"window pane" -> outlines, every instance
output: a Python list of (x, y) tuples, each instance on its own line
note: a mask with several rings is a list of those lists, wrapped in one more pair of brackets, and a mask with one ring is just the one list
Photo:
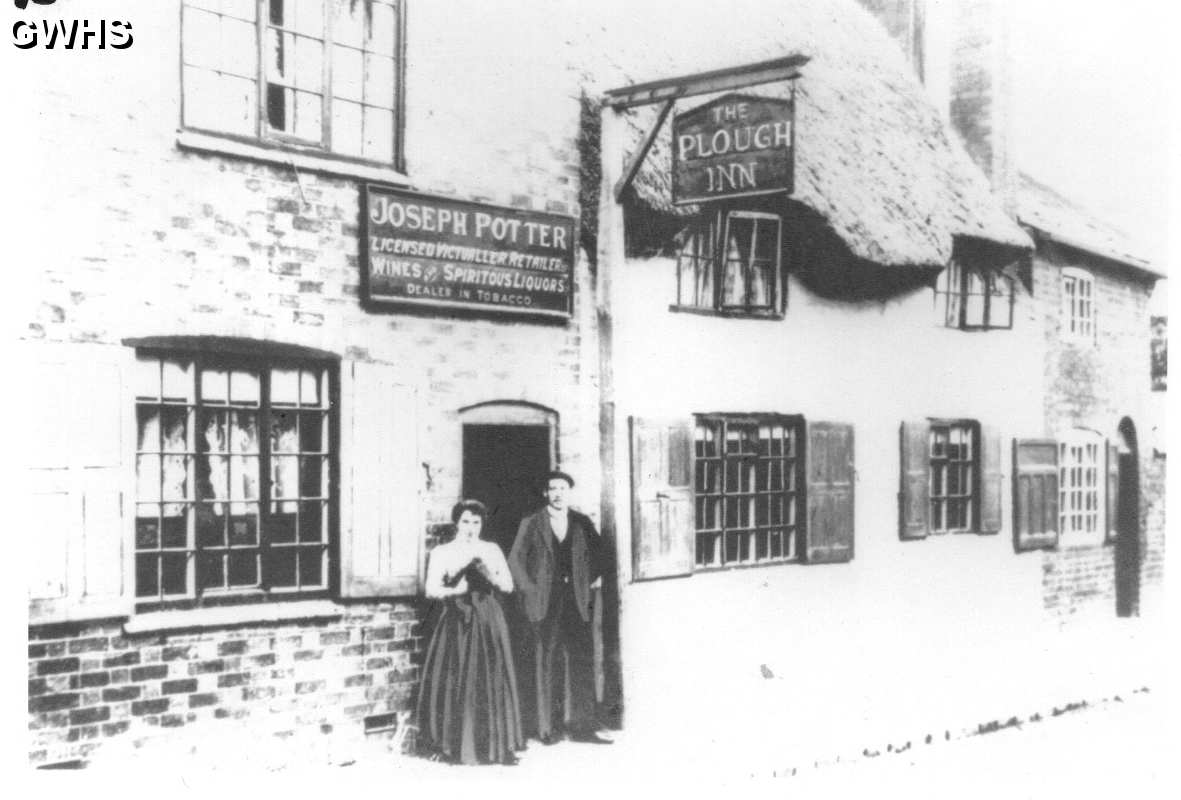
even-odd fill
[(967, 291), (964, 312), (966, 325), (973, 326), (982, 326), (985, 322), (984, 306), (985, 300), (985, 283), (981, 275), (975, 272), (970, 272), (967, 277)]
[(322, 574), (322, 550), (318, 547), (301, 547), (299, 551), (299, 580), (301, 587), (315, 587), (323, 585)]
[(258, 524), (257, 517), (258, 505), (253, 503), (231, 503), (230, 508), (231, 513), (229, 529), (230, 544), (238, 546), (245, 545), (254, 545), (258, 543)]
[(206, 368), (201, 370), (201, 380), (200, 389), (202, 402), (211, 402), (224, 403), (228, 397), (228, 373), (224, 370), (218, 370)]
[(193, 384), (191, 363), (169, 360), (163, 360), (162, 376), (163, 398), (167, 400), (180, 401), (192, 401)]
[(301, 542), (320, 542), (325, 540), (323, 533), (323, 506), (321, 502), (305, 502), (300, 504), (299, 523), (298, 535)]
[(300, 414), (300, 450), (304, 452), (324, 452), (324, 439), (323, 412), (315, 412), (307, 412)]
[(751, 281), (749, 299), (749, 305), (753, 307), (760, 307), (765, 308), (771, 306), (771, 296), (772, 266), (769, 262), (756, 261), (750, 270), (750, 277)]
[(228, 498), (229, 477), (228, 466), (228, 458), (224, 456), (210, 456), (197, 458), (197, 500), (224, 500)]
[(231, 551), (228, 556), (229, 566), (229, 586), (234, 587), (244, 587), (256, 585), (258, 581), (258, 564), (259, 554), (257, 550), (252, 549), (241, 551)]
[[(286, 456), (272, 458), (272, 496), (278, 499), (298, 497), (299, 486), (298, 481), (298, 458), (294, 456)], [(285, 507), (289, 504), (284, 504), (284, 511), (289, 510)]]
[(186, 548), (188, 541), (188, 534), (187, 527), (188, 519), (185, 513), (185, 506), (181, 504), (165, 504), (163, 510), (161, 536), (161, 548)]
[(259, 443), (257, 417), (257, 412), (249, 411), (235, 411), (230, 414), (231, 425), (229, 445), (233, 453), (257, 454), (259, 450)]
[(184, 62), (191, 65), (215, 69), (220, 66), (220, 24), (218, 15), (197, 9), (186, 7), (183, 12), (182, 31), (182, 45)]
[(270, 586), (282, 588), (296, 586), (296, 555), (295, 548), (287, 547), (283, 548), (271, 548), (264, 556), (264, 579)]
[(155, 399), (159, 398), (161, 382), (160, 359), (142, 356), (137, 356), (133, 380), (136, 396), (140, 398)]
[(392, 58), (374, 54), (365, 54), (365, 75), (364, 98), (366, 103), (391, 110), (394, 106), (394, 62)]
[(363, 156), (371, 160), (387, 162), (393, 160), (393, 112), (389, 110), (370, 107), (364, 107), (364, 131)]
[(159, 452), (161, 446), (159, 438), (160, 427), (159, 429), (160, 406), (139, 405), (137, 409), (137, 449), (146, 452)]
[(300, 401), (303, 406), (320, 406), (320, 383), (321, 373), (317, 371), (311, 371), (305, 370), (300, 373), (301, 386), (300, 391)]
[(240, 77), (255, 79), (258, 69), (257, 29), (253, 23), (223, 17), (220, 28), (220, 64), (221, 70)]
[(142, 455), (137, 457), (137, 498), (142, 501), (158, 501), (161, 496), (161, 486), (160, 455)]
[(188, 416), (188, 409), (184, 407), (166, 406), (161, 409), (161, 415), (163, 428), (162, 449), (166, 452), (184, 452), (188, 450), (187, 422)]
[(318, 143), (323, 137), (322, 123), (323, 117), (323, 100), (322, 95), (299, 91), (294, 94), (296, 105), (293, 133), (300, 138)]
[(159, 537), (158, 506), (154, 505), (140, 506), (137, 511), (135, 542), (136, 548), (140, 550), (155, 549), (159, 546)]
[(187, 126), (243, 135), (255, 135), (257, 131), (256, 81), (245, 78), (223, 75), (196, 68), (186, 67), (184, 71), (184, 121)]
[(322, 467), (323, 456), (301, 458), (301, 462), (300, 481), (300, 497), (319, 497), (324, 495), (322, 479), (324, 474)]
[(258, 499), (258, 483), (259, 459), (253, 456), (241, 457), (235, 456), (230, 459), (230, 500), (253, 500)]
[(204, 553), (199, 556), (197, 564), (197, 581), (199, 589), (221, 589), (225, 587), (224, 553)]
[(342, 154), (360, 157), (363, 151), (362, 143), (361, 108), (359, 104), (341, 100), (332, 103), (332, 146), (334, 151)]
[[(311, 36), (322, 38), (324, 33), (324, 7), (323, 0), (299, 0), (292, 10), (290, 2), (287, 20), (287, 26), (292, 28), (298, 32)], [(294, 11), (294, 20), (290, 15), (290, 10)]]
[(297, 88), (317, 93), (321, 92), (323, 83), (323, 44), (319, 41), (300, 37), (295, 40), (295, 47), (294, 83)]
[(297, 436), (297, 412), (273, 409), (271, 419), (271, 449), (273, 453), (290, 454), (298, 453), (299, 443)]
[(178, 553), (166, 553), (161, 556), (161, 588), (164, 595), (184, 595), (187, 591), (187, 555)]
[(157, 571), (158, 561), (158, 556), (149, 554), (141, 554), (136, 556), (136, 597), (154, 597), (159, 595), (159, 583)]
[(757, 221), (756, 235), (755, 258), (771, 261), (776, 261), (778, 257), (779, 239), (779, 228), (778, 223), (772, 220), (762, 219)]
[(337, 42), (350, 45), (359, 48), (364, 44), (364, 10), (361, 3), (357, 3), (353, 0), (334, 0), (335, 19), (333, 25), (333, 36)]
[[(267, 534), (270, 541), (278, 543), (291, 542), (296, 541), (296, 516), (294, 512), (295, 502), (278, 503), (271, 503), (271, 514), (268, 520)], [(291, 507), (290, 511), (277, 512), (278, 505)]]
[(187, 500), (188, 456), (164, 456), (163, 461), (163, 482), (162, 491), (164, 500)]
[(291, 90), (285, 89), (282, 85), (268, 83), (266, 103), (267, 107), (267, 122), (271, 129), (278, 131), (291, 131), (293, 127), (293, 99)]
[(226, 517), (222, 512), (223, 504), (199, 504), (196, 509), (196, 534), (198, 547), (213, 547), (225, 545), (226, 533), (225, 527)]
[(334, 49), (334, 58), (332, 66), (332, 87), (334, 96), (341, 98), (359, 102), (363, 99), (362, 95), (363, 87), (363, 55), (362, 51), (337, 45)]
[(367, 47), (377, 52), (388, 55), (393, 55), (395, 51), (396, 27), (396, 15), (393, 7), (384, 3), (374, 3), (372, 11), (372, 22), (367, 43)]
[(271, 378), (270, 397), (272, 404), (285, 404), (296, 405), (299, 400), (299, 370), (279, 369), (271, 369)]

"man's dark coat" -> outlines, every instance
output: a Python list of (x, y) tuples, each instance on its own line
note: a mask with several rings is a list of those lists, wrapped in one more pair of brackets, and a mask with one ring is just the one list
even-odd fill
[[(556, 542), (546, 507), (522, 519), (508, 561), (517, 590), (522, 600), (526, 616), (531, 623), (538, 623), (545, 619), (548, 609), (556, 561), (555, 546)], [(567, 535), (571, 537), (572, 587), (580, 615), (584, 621), (590, 622), (590, 584), (602, 575), (600, 538), (591, 521), (580, 513), (568, 509), (568, 524)]]

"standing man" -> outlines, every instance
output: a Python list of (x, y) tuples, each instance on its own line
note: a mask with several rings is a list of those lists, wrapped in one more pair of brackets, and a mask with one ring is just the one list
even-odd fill
[(523, 604), (527, 623), (525, 651), (531, 654), (534, 668), (533, 692), (522, 686), (522, 694), (534, 694), (538, 737), (546, 744), (553, 744), (567, 733), (572, 741), (611, 744), (597, 733), (591, 604), (592, 590), (599, 587), (603, 571), (601, 541), (589, 518), (568, 508), (568, 495), (574, 484), (573, 477), (561, 471), (548, 472), (545, 491), (546, 507), (522, 519), (509, 559), (510, 569)]

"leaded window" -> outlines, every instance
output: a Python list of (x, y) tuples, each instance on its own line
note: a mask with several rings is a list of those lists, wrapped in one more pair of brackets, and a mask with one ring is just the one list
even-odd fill
[(977, 468), (977, 427), (973, 422), (957, 421), (953, 422), (932, 422), (929, 432), (930, 481), (929, 486), (930, 510), (930, 532), (937, 533), (970, 531), (976, 528)]
[(765, 316), (783, 309), (781, 286), (781, 217), (760, 211), (703, 211), (702, 218), (682, 235), (677, 264), (677, 306), (681, 308), (712, 310)]
[(137, 441), (136, 458), (135, 595), (141, 601), (200, 601), (220, 598), (271, 597), (328, 591), (335, 518), (332, 372), (327, 364), (265, 361), (200, 355), (140, 353), (137, 359)]
[(1104, 453), (1104, 442), (1097, 432), (1077, 430), (1068, 433), (1059, 443), (1059, 530), (1061, 537), (1099, 540), (1101, 529), (1101, 495), (1100, 470)]
[(937, 311), (946, 327), (968, 330), (979, 329), (1010, 329), (1013, 322), (1014, 280), (1002, 272), (969, 268), (953, 258), (937, 278), (935, 293)]
[(696, 532), (696, 566), (712, 567), (794, 560), (798, 559), (803, 478), (801, 445), (802, 421), (795, 417), (769, 415), (752, 417), (698, 416), (695, 429), (694, 485)]
[(400, 162), (400, 131), (402, 8), (398, 0), (184, 0), (182, 26), (183, 120), (185, 127), (278, 142), (386, 164)]
[(1062, 324), (1063, 338), (1079, 342), (1094, 342), (1096, 334), (1096, 314), (1094, 291), (1094, 280), (1091, 274), (1076, 268), (1065, 268), (1062, 273), (1063, 309)]

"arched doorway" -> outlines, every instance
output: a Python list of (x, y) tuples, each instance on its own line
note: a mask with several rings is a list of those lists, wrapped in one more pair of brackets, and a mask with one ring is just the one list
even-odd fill
[(557, 462), (558, 413), (539, 405), (518, 401), (496, 401), (469, 406), (458, 411), (462, 428), (462, 492), (465, 497), (479, 499), (490, 508), (484, 538), (496, 541), (507, 555), (512, 545), (521, 519), (542, 505), (541, 485), (545, 475)]
[(1118, 478), (1111, 476), (1118, 481), (1117, 508), (1115, 512), (1116, 534), (1114, 550), (1117, 617), (1137, 616), (1139, 601), (1141, 555), (1140, 518), (1140, 490), (1138, 445), (1135, 427), (1130, 418), (1124, 417), (1119, 424), (1118, 459)]

